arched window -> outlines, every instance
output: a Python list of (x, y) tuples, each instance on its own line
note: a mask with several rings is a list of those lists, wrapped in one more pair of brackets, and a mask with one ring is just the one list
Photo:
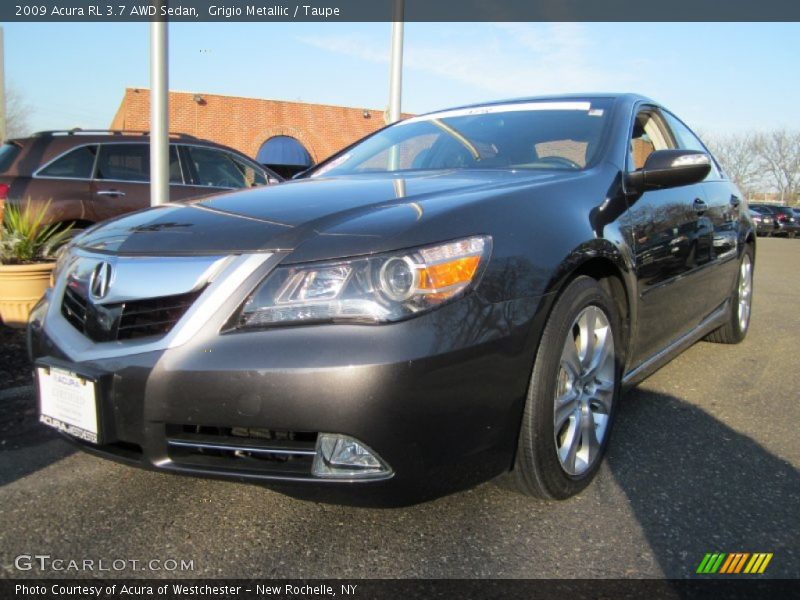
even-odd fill
[(308, 151), (296, 138), (281, 135), (272, 137), (263, 143), (257, 154), (256, 161), (272, 169), (285, 177), (290, 177), (297, 173), (306, 169), (313, 165), (313, 161)]

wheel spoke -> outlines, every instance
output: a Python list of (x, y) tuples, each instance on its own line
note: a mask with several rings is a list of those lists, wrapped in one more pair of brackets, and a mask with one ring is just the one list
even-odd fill
[(563, 445), (558, 450), (560, 459), (562, 463), (568, 471), (575, 472), (577, 454), (580, 445), (581, 431), (580, 424), (577, 419), (575, 422), (571, 423), (566, 432)]
[(596, 428), (595, 421), (590, 410), (585, 410), (582, 415), (581, 422), (581, 427), (582, 449), (586, 448), (585, 458), (588, 467), (599, 452), (600, 446), (596, 433)]
[(571, 390), (558, 399), (557, 399), (555, 408), (554, 423), (556, 434), (560, 432), (567, 420), (575, 413), (578, 406), (578, 399), (577, 394)]
[(571, 337), (572, 336), (568, 336), (567, 340), (563, 347), (561, 359), (561, 365), (567, 373), (572, 381), (576, 380), (580, 377), (582, 369), (577, 347)]
[(615, 385), (613, 381), (601, 380), (597, 380), (595, 391), (592, 398), (599, 407), (599, 412), (608, 415), (610, 412), (613, 399), (614, 385)]
[(589, 307), (584, 312), (579, 322), (580, 336), (580, 352), (581, 364), (584, 369), (588, 369), (592, 364), (595, 352), (595, 347), (596, 309), (593, 307)]
[(596, 337), (596, 346), (595, 355), (590, 366), (588, 375), (592, 375), (604, 369), (607, 365), (608, 360), (613, 351), (613, 339), (609, 334), (611, 328), (607, 326), (598, 328), (595, 333)]

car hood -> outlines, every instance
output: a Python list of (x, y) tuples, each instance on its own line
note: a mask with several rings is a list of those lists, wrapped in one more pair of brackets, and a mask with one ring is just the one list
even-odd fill
[(523, 186), (540, 186), (580, 176), (584, 173), (531, 172), (488, 170), (419, 172), (399, 178), (388, 174), (376, 174), (291, 181), (283, 184), (222, 195), (187, 204), (171, 204), (133, 213), (95, 227), (76, 240), (76, 245), (87, 250), (126, 255), (171, 255), (226, 254), (267, 251), (291, 251), (309, 243), (326, 249), (319, 258), (361, 254), (403, 247), (402, 235), (426, 222)]

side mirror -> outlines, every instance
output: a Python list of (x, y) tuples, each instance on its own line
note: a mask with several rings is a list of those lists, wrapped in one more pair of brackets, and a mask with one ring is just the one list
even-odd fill
[(637, 195), (650, 190), (670, 188), (697, 183), (705, 179), (711, 169), (711, 160), (707, 153), (689, 150), (672, 150), (653, 151), (648, 157), (642, 169), (626, 175), (626, 188), (629, 194)]

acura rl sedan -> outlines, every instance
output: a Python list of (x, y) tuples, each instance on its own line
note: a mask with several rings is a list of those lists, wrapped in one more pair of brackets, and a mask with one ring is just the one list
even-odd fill
[(355, 504), (404, 504), (439, 496), (504, 474), (526, 495), (561, 500), (580, 492), (595, 476), (607, 448), (621, 394), (699, 339), (735, 344), (745, 338), (750, 320), (756, 236), (744, 199), (703, 144), (680, 119), (650, 99), (628, 94), (534, 98), (463, 107), (410, 118), (372, 134), (288, 183), (140, 211), (100, 225), (75, 238), (58, 262), (53, 286), (32, 313), (28, 335), (38, 389), (41, 420), (93, 454), (160, 471), (261, 483), (300, 497)]

